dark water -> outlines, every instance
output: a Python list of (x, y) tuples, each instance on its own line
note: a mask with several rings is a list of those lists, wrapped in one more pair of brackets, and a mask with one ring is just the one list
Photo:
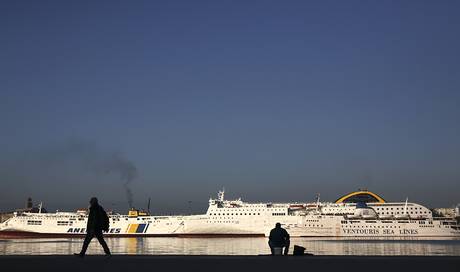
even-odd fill
[[(106, 238), (108, 244), (114, 254), (151, 254), (155, 255), (164, 254), (195, 255), (247, 255), (270, 254), (266, 238)], [(317, 255), (437, 255), (460, 256), (460, 240), (353, 240), (298, 238), (292, 238), (291, 245), (300, 245), (306, 247), (308, 252)], [(83, 239), (18, 239), (14, 240), (0, 240), (0, 254), (4, 255), (19, 254), (47, 255), (52, 254), (71, 254), (80, 250)], [(95, 238), (89, 247), (88, 254), (103, 254), (102, 249)]]

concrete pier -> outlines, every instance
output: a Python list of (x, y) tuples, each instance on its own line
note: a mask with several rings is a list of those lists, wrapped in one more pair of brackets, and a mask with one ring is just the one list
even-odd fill
[(135, 272), (142, 271), (181, 271), (185, 272), (194, 271), (204, 272), (209, 271), (215, 272), (224, 271), (257, 271), (298, 272), (313, 271), (319, 272), (332, 271), (380, 271), (393, 272), (397, 271), (414, 272), (426, 271), (435, 272), (460, 271), (460, 257), (411, 257), (399, 256), (395, 257), (365, 256), (278, 256), (274, 257), (270, 256), (175, 256), (171, 255), (160, 256), (117, 255), (109, 258), (102, 256), (87, 256), (83, 258), (72, 256), (50, 255), (52, 256), (0, 256), (0, 264), (2, 271), (25, 271), (29, 272), (42, 271), (57, 271), (62, 272), (85, 271), (121, 271), (126, 272), (131, 271)]

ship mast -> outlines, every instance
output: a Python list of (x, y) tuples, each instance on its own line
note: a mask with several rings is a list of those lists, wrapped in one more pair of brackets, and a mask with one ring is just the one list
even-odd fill
[(407, 211), (408, 201), (408, 197), (406, 197), (406, 199), (404, 209), (404, 215), (407, 215)]
[(224, 200), (225, 188), (223, 188), (221, 192), (220, 190), (218, 193), (218, 201), (223, 202)]
[(319, 211), (320, 201), (320, 193), (318, 193), (316, 197), (316, 207), (317, 211)]

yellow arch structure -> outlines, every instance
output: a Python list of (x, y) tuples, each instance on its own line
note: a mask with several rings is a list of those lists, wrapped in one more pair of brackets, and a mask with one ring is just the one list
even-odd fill
[(366, 194), (371, 196), (378, 200), (377, 204), (378, 203), (386, 203), (386, 202), (383, 198), (378, 195), (374, 193), (369, 191), (364, 191), (363, 190), (359, 191), (353, 192), (343, 196), (334, 202), (337, 203), (342, 203), (347, 199), (356, 195), (362, 194)]

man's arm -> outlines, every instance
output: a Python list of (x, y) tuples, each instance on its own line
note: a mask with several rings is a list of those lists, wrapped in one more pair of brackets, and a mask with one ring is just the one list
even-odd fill
[(290, 240), (290, 236), (288, 232), (285, 230), (284, 229), (285, 235), (285, 240), (288, 241)]
[(87, 230), (92, 228), (92, 227), (94, 220), (94, 213), (90, 207), (87, 221)]

